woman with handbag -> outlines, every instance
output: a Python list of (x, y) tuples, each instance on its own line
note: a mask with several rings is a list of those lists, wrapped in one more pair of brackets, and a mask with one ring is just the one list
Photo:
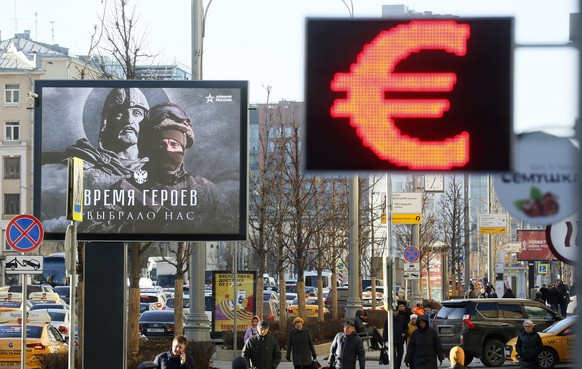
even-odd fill
[(304, 320), (300, 317), (296, 317), (293, 322), (295, 327), (289, 332), (286, 357), (287, 361), (291, 361), (291, 354), (293, 361), (294, 369), (311, 369), (317, 357), (309, 330), (304, 325)]

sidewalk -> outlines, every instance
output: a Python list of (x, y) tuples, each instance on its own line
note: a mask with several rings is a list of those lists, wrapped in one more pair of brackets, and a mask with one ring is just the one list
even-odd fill
[[(379, 351), (366, 351), (366, 369), (388, 369), (392, 367), (389, 365), (379, 365)], [(213, 367), (220, 369), (232, 369), (231, 361), (221, 360), (213, 360)], [(292, 363), (285, 360), (285, 351), (282, 351), (282, 355), (283, 359), (277, 369), (295, 369)], [(327, 366), (327, 360), (323, 359), (327, 358), (329, 354), (323, 354), (316, 357), (322, 366)], [(450, 365), (448, 359), (445, 358), (440, 368), (449, 368)], [(409, 369), (402, 362), (401, 369)], [(355, 369), (360, 369), (357, 365)], [(473, 364), (470, 366), (474, 366)]]

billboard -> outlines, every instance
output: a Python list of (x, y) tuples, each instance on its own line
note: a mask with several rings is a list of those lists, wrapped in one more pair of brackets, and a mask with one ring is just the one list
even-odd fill
[(306, 169), (316, 171), (364, 171), (379, 170), (402, 171), (456, 171), (491, 172), (512, 170), (512, 118), (513, 18), (440, 18), (414, 19), (308, 19), (306, 35)]
[(523, 261), (539, 261), (556, 260), (549, 247), (546, 238), (546, 230), (517, 230), (517, 238), (520, 244), (520, 251), (516, 260)]
[(71, 156), (83, 160), (83, 221), (79, 223), (77, 239), (83, 241), (172, 241), (245, 240), (247, 221), (247, 165), (248, 82), (244, 81), (74, 81), (36, 80), (35, 91), (39, 96), (35, 112), (34, 213), (42, 222), (47, 239), (63, 239), (68, 221), (66, 216), (67, 198), (67, 161)]
[(251, 320), (256, 311), (256, 272), (248, 271), (237, 272), (236, 277), (236, 300), (234, 294), (234, 276), (232, 272), (222, 271), (215, 271), (213, 274), (213, 286), (214, 306), (212, 314), (212, 318), (213, 324), (212, 329), (214, 332), (233, 331), (235, 313), (237, 320), (237, 329), (240, 331), (246, 331), (251, 325)]

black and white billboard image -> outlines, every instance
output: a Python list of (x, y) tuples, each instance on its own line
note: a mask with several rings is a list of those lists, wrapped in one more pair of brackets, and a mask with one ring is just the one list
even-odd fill
[(172, 241), (245, 240), (247, 220), (247, 151), (248, 85), (247, 81), (74, 81), (36, 80), (35, 91), (38, 95), (35, 113), (34, 214), (43, 224), (46, 239), (63, 239), (69, 221), (66, 217), (67, 185), (67, 158), (76, 157), (83, 160), (83, 221), (78, 224), (77, 239), (83, 241)]

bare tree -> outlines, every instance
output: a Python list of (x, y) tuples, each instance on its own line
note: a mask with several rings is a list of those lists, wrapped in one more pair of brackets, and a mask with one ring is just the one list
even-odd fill
[[(183, 313), (183, 297), (184, 295), (183, 290), (185, 273), (188, 272), (190, 264), (190, 260), (193, 250), (193, 242), (177, 242), (177, 249), (171, 249), (169, 253), (173, 255), (173, 259), (167, 259), (164, 255), (162, 259), (172, 265), (176, 268), (176, 278), (174, 284), (174, 296), (175, 300), (174, 309), (174, 331), (176, 335), (184, 335), (184, 320), (182, 319)], [(160, 253), (163, 253), (163, 249), (160, 244)]]

